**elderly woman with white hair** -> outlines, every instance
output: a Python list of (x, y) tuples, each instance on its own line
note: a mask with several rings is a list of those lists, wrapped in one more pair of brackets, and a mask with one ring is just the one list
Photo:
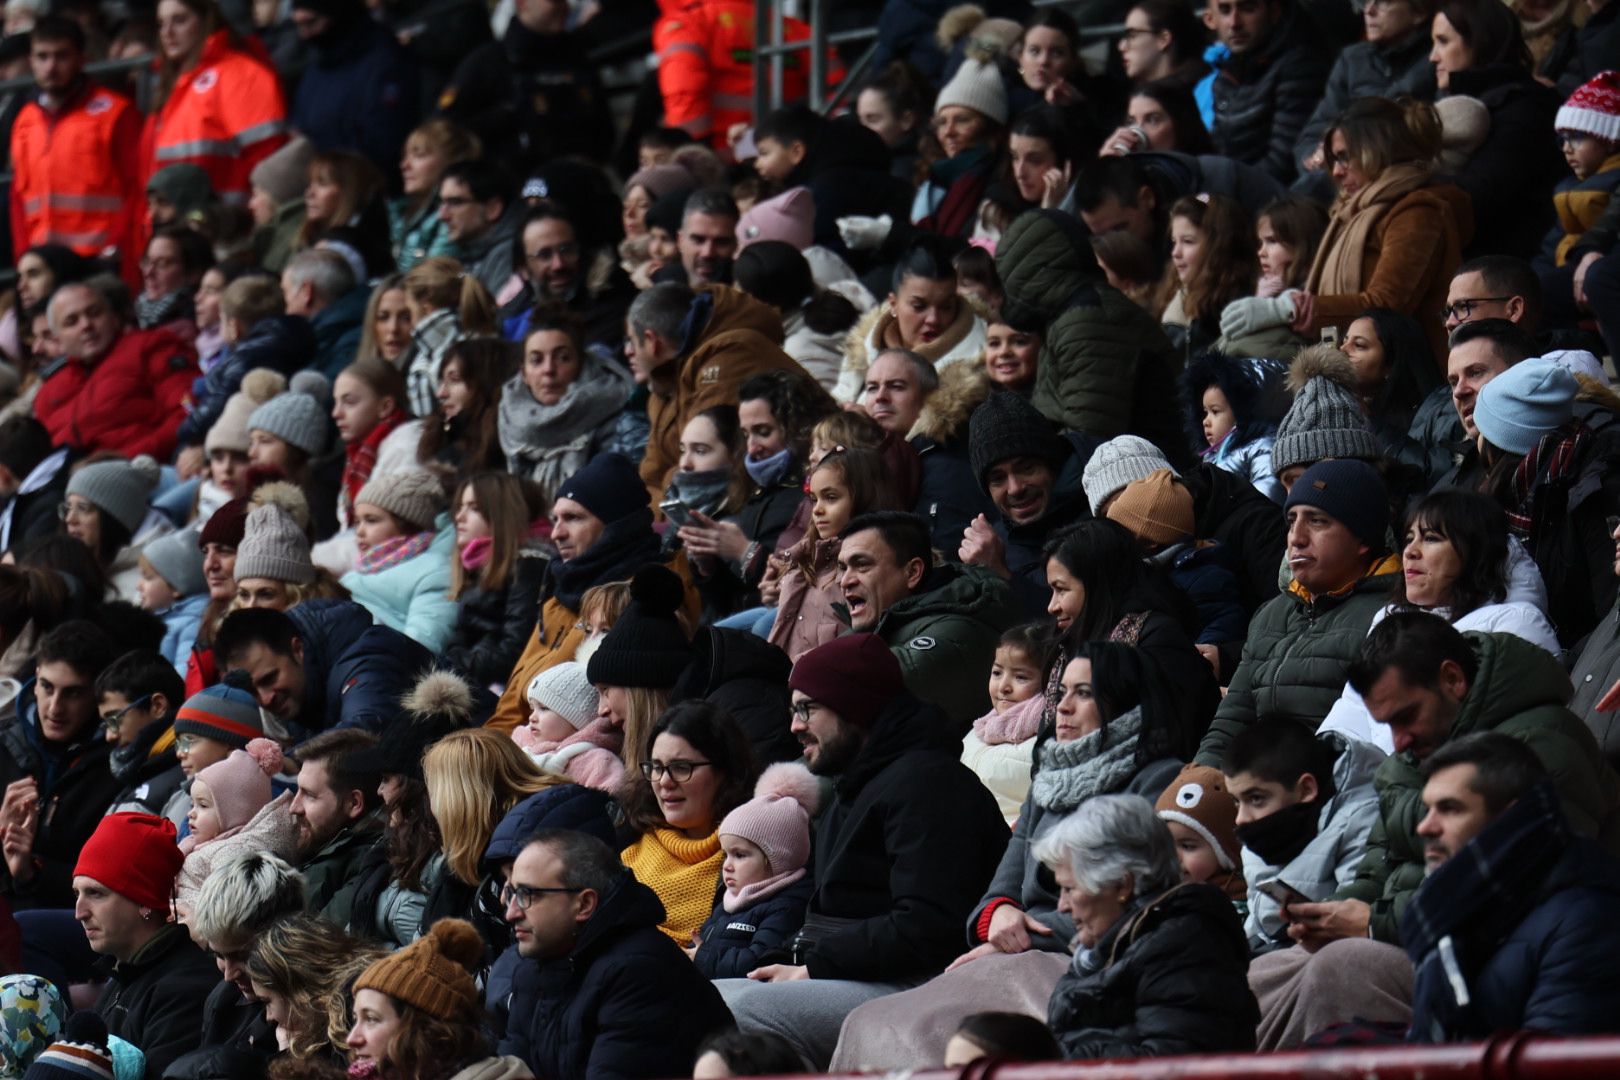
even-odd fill
[(1057, 985), (1049, 1002), (1049, 1023), (1067, 1059), (1127, 1058), (1254, 1050), (1259, 1011), (1247, 981), (1248, 947), (1234, 905), (1217, 887), (1184, 883), (1169, 828), (1146, 799), (1135, 795), (1100, 795), (1086, 801), (1036, 844), (1035, 857), (1052, 871), (1060, 890), (1058, 909), (1071, 917), (1077, 929), (1073, 964)]

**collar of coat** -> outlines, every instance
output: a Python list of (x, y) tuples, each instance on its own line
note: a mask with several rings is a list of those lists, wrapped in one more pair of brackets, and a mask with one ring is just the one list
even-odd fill
[(1297, 581), (1290, 581), (1288, 588), (1289, 594), (1307, 605), (1313, 604), (1329, 598), (1341, 599), (1353, 593), (1366, 581), (1371, 578), (1400, 572), (1401, 566), (1399, 555), (1389, 554), (1373, 562), (1360, 577), (1341, 587), (1319, 594), (1314, 595)]

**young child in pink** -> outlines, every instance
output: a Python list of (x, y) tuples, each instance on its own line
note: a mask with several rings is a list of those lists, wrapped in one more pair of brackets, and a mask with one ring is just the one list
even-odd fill
[(609, 793), (616, 792), (624, 771), (620, 755), (624, 733), (597, 716), (598, 694), (586, 676), (585, 664), (571, 660), (541, 672), (530, 681), (526, 696), (532, 710), (527, 724), (514, 729), (512, 737), (542, 771), (567, 777), (578, 783)]

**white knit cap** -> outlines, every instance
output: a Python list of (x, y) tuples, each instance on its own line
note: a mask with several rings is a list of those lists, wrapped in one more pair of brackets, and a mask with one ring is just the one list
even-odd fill
[(999, 125), (1006, 125), (1009, 110), (1006, 90), (1000, 71), (995, 64), (969, 58), (964, 60), (956, 73), (939, 93), (935, 105), (935, 113), (948, 106), (960, 106), (975, 110)]
[(527, 688), (526, 695), (531, 707), (549, 709), (559, 714), (577, 731), (591, 722), (596, 716), (598, 705), (598, 694), (587, 678), (585, 664), (570, 660), (543, 671), (534, 677)]
[(1600, 73), (1574, 91), (1557, 112), (1554, 126), (1557, 131), (1570, 131), (1592, 135), (1612, 143), (1620, 142), (1620, 71), (1610, 70)]

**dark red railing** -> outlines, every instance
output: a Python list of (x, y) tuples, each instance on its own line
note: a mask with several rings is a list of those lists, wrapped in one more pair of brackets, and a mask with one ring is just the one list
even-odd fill
[[(1120, 1061), (1025, 1064), (975, 1063), (957, 1071), (941, 1070), (910, 1073), (908, 1080), (1620, 1080), (1620, 1037), (1559, 1038), (1516, 1033), (1487, 1042), (1433, 1046), (1396, 1046), (1322, 1049), (1247, 1055), (1218, 1055)], [(835, 1075), (829, 1080), (856, 1080), (856, 1074)]]

